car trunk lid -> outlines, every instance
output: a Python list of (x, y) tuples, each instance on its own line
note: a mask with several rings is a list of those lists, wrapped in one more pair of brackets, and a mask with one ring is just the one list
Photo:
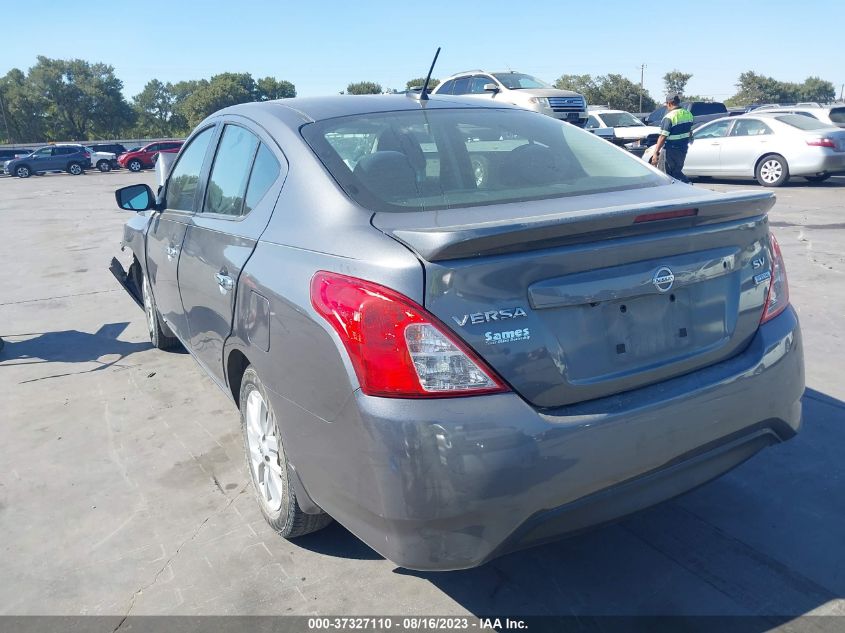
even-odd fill
[(692, 189), (682, 184), (526, 203), (400, 214), (376, 213), (372, 224), (417, 252), (425, 269), (425, 305), (494, 368), (517, 392), (537, 407), (554, 407), (613, 394), (689, 372), (738, 353), (756, 332), (768, 287), (765, 274), (769, 269), (767, 212), (775, 200), (771, 194), (729, 195)]

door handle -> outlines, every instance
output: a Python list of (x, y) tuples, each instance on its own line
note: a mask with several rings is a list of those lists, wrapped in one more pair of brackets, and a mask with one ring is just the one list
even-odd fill
[(711, 146), (718, 146), (721, 144), (718, 142), (710, 142)]
[(166, 254), (169, 260), (171, 260), (176, 257), (179, 251), (179, 249), (178, 248), (171, 245), (166, 248)]
[(229, 291), (234, 287), (234, 280), (229, 276), (223, 272), (215, 274), (215, 278), (222, 294), (225, 294)]

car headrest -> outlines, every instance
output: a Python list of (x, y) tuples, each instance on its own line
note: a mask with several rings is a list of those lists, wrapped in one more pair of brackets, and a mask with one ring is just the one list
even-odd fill
[(554, 154), (549, 148), (533, 143), (519, 146), (509, 152), (505, 159), (502, 172), (503, 185), (512, 186), (523, 186), (542, 185), (557, 182), (561, 179), (561, 174)]
[(356, 165), (353, 173), (371, 192), (380, 197), (389, 199), (413, 197), (418, 195), (415, 170), (411, 165), (408, 158), (404, 153), (397, 151), (377, 151), (361, 159)]

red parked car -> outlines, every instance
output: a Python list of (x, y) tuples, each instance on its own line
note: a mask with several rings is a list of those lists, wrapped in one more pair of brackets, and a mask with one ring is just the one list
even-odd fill
[(169, 140), (151, 142), (135, 151), (131, 151), (120, 155), (117, 159), (120, 166), (128, 169), (137, 172), (145, 168), (153, 168), (158, 153), (178, 153), (183, 144), (183, 141)]

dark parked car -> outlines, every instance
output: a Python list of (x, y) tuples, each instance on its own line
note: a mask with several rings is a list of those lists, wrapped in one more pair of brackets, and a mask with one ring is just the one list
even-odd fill
[(43, 147), (38, 149), (26, 156), (9, 161), (6, 165), (5, 169), (7, 173), (23, 178), (27, 178), (33, 174), (40, 174), (53, 171), (65, 171), (74, 175), (82, 175), (85, 169), (91, 168), (91, 154), (84, 146), (73, 144), (58, 144)]
[(111, 143), (102, 143), (100, 144), (92, 144), (91, 146), (95, 151), (108, 152), (113, 153), (117, 156), (127, 152), (126, 146), (118, 143), (109, 144)]
[[(151, 342), (160, 349), (183, 345), (240, 410), (246, 459), (259, 505), (270, 525), (289, 539), (318, 529), (334, 518), (388, 559), (415, 570), (471, 568), (503, 553), (619, 517), (689, 490), (729, 470), (765, 447), (792, 437), (800, 425), (804, 376), (801, 331), (789, 298), (784, 262), (766, 217), (775, 200), (771, 193), (717, 193), (674, 181), (631, 155), (579, 128), (523, 109), (434, 95), (427, 102), (404, 96), (343, 96), (246, 104), (224, 109), (201, 122), (184, 146), (157, 196), (143, 183), (116, 191), (119, 207), (139, 212), (125, 224), (123, 243), (132, 252), (127, 273), (115, 258), (111, 270), (145, 312)], [(483, 155), (489, 170), (480, 184), (472, 167), (472, 155)]]
[(137, 150), (124, 153), (118, 156), (117, 161), (120, 166), (136, 172), (146, 168), (151, 168), (155, 165), (155, 161), (158, 154), (162, 152), (169, 153), (178, 153), (183, 143), (182, 141), (157, 141), (146, 145)]
[(34, 151), (30, 148), (0, 148), (0, 162), (2, 162), (31, 154)]

